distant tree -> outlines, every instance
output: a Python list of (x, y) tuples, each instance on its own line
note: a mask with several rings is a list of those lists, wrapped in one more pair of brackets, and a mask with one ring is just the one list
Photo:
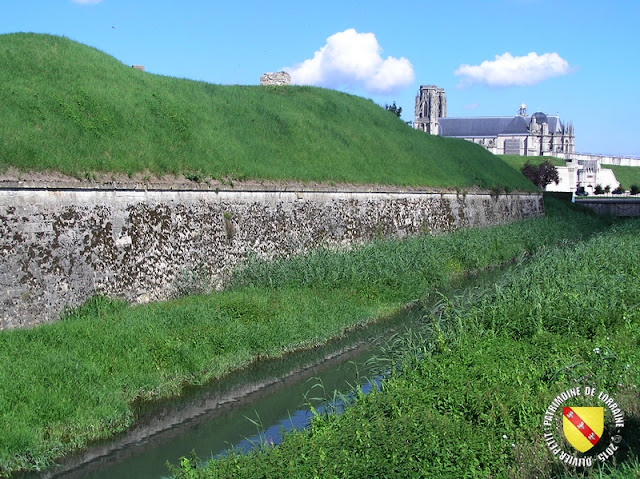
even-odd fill
[(612, 194), (616, 194), (617, 195), (622, 194), (626, 191), (625, 190), (620, 184), (617, 188), (612, 191)]
[(604, 190), (600, 184), (597, 184), (594, 190), (594, 194), (596, 195), (600, 195), (604, 194)]
[(401, 117), (402, 107), (397, 107), (395, 101), (394, 101), (392, 105), (389, 105), (385, 104), (385, 109), (393, 113), (398, 117)]
[(640, 192), (640, 188), (638, 185), (634, 184), (633, 183), (630, 187), (630, 194), (632, 195), (636, 195)]
[(549, 184), (553, 182), (558, 185), (559, 179), (558, 171), (550, 161), (546, 160), (538, 165), (534, 165), (527, 161), (521, 169), (522, 174), (526, 177), (540, 189), (544, 189)]

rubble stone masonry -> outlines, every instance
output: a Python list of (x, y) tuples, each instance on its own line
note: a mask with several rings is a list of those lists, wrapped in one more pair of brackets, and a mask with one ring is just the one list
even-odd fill
[(383, 236), (396, 238), (428, 232), (447, 231), (463, 227), (480, 227), (544, 214), (541, 195), (535, 194), (491, 196), (482, 194), (466, 195), (408, 192), (324, 191), (252, 191), (144, 190), (1, 188), (0, 193), (0, 329), (23, 327), (56, 320), (64, 309), (80, 305), (93, 295), (99, 294), (123, 298), (133, 303), (167, 299), (179, 289), (180, 282), (197, 274), (208, 279), (210, 288), (220, 288), (232, 268), (251, 255), (268, 259), (296, 254), (320, 247), (345, 248)]

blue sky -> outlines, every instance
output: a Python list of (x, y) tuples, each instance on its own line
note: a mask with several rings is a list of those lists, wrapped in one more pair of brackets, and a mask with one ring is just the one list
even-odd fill
[(588, 0), (547, 0), (339, 1), (248, 1), (218, 2), (202, 0), (3, 0), (0, 33), (32, 32), (62, 35), (106, 52), (127, 65), (143, 64), (148, 72), (221, 84), (257, 85), (262, 73), (287, 69), (297, 82), (329, 87), (367, 98), (381, 104), (396, 102), (403, 110), (403, 120), (412, 121), (416, 93), (421, 84), (435, 84), (446, 89), (448, 116), (514, 116), (523, 101), (529, 112), (542, 111), (574, 123), (577, 152), (640, 156), (637, 113), (640, 108), (640, 41), (638, 37), (640, 4), (637, 0), (592, 1)]

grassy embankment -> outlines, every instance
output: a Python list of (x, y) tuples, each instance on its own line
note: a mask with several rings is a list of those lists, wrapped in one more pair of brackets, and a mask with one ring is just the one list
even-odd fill
[[(640, 260), (640, 221), (634, 220), (579, 243), (545, 248), (494, 285), (466, 296), (445, 299), (424, 318), (424, 327), (392, 341), (389, 350), (396, 352), (379, 361), (387, 368), (394, 363), (397, 368), (378, 393), (358, 394), (343, 414), (316, 415), (309, 430), (288, 434), (281, 445), (274, 447), (267, 445), (247, 455), (233, 454), (202, 467), (185, 458), (176, 475), (181, 478), (331, 477), (527, 478), (570, 477), (640, 478)], [(542, 424), (544, 412), (558, 394), (579, 385), (593, 387), (612, 395), (626, 414), (620, 450), (605, 465), (583, 470), (563, 465), (547, 451)], [(606, 431), (597, 452), (601, 452), (611, 439)], [(574, 451), (565, 443), (564, 451)]]
[(504, 161), (519, 172), (526, 162), (528, 162), (534, 165), (538, 165), (544, 161), (549, 161), (555, 166), (566, 166), (566, 162), (563, 160), (555, 157), (543, 156), (530, 156), (508, 155), (499, 155), (498, 157)]
[(32, 329), (0, 332), (0, 476), (16, 470), (44, 468), (56, 457), (128, 428), (134, 421), (134, 402), (179, 394), (184, 385), (201, 383), (227, 373), (260, 357), (277, 356), (296, 348), (321, 343), (352, 326), (384, 316), (446, 283), (455, 274), (507, 261), (544, 246), (578, 239), (606, 226), (607, 222), (586, 213), (577, 213), (553, 202), (547, 204), (548, 216), (485, 229), (459, 231), (446, 235), (377, 242), (349, 252), (315, 251), (302, 258), (270, 264), (256, 263), (236, 275), (233, 287), (221, 293), (133, 307), (103, 299), (95, 299), (58, 322)]
[(96, 172), (151, 175), (180, 174), (198, 180), (259, 180), (378, 184), (467, 189), (474, 188), (534, 191), (534, 186), (499, 159), (471, 142), (429, 136), (413, 129), (370, 100), (330, 90), (308, 87), (225, 86), (160, 76), (134, 70), (106, 54), (64, 38), (32, 34), (0, 34), (0, 172), (11, 166), (21, 171), (53, 170), (74, 176), (93, 178)]
[(612, 170), (618, 181), (625, 190), (625, 191), (629, 191), (632, 185), (640, 186), (640, 168), (636, 167), (625, 166), (607, 165), (602, 165), (603, 168), (610, 169)]

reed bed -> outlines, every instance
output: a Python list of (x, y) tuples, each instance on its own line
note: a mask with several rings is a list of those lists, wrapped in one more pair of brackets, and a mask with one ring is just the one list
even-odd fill
[[(640, 450), (640, 263), (640, 222), (635, 219), (587, 239), (539, 249), (530, 260), (520, 263), (496, 283), (457, 297), (444, 297), (424, 315), (424, 326), (389, 339), (377, 365), (389, 377), (370, 394), (357, 393), (357, 399), (341, 414), (317, 414), (308, 430), (288, 434), (278, 447), (265, 446), (246, 455), (233, 454), (201, 466), (187, 459), (175, 477), (428, 477), (599, 478), (640, 477), (638, 454)], [(557, 394), (577, 385), (592, 385), (613, 395), (625, 412), (625, 431), (615, 459), (587, 470), (564, 466), (551, 456), (543, 440), (541, 423), (546, 408)]]

